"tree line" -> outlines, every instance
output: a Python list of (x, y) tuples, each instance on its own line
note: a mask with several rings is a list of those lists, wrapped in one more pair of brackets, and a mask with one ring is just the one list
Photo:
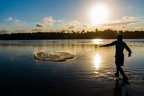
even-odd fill
[(64, 30), (60, 32), (43, 32), (27, 33), (18, 33), (4, 34), (0, 34), (0, 40), (41, 40), (56, 39), (98, 39), (96, 38), (105, 39), (115, 39), (117, 35), (124, 35), (122, 36), (126, 39), (143, 39), (144, 37), (144, 31), (124, 31), (120, 30), (118, 31), (110, 29), (108, 29), (101, 31), (97, 29), (94, 30), (96, 31), (89, 31), (85, 32), (85, 30), (79, 31), (76, 32), (72, 30), (73, 31), (69, 31), (65, 32)]

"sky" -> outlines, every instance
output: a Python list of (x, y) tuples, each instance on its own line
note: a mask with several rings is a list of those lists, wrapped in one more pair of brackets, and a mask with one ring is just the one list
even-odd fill
[(93, 31), (97, 28), (99, 30), (111, 29), (116, 30), (126, 30), (131, 31), (140, 30), (144, 31), (144, 14), (143, 10), (144, 8), (143, 3), (144, 5), (144, 0), (0, 0), (0, 34), (9, 33), (16, 33), (37, 32), (59, 32), (63, 30), (68, 31), (83, 31), (81, 30), (89, 31)]

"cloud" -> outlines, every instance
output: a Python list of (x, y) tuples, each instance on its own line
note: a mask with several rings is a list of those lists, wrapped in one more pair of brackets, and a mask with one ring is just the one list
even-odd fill
[(62, 26), (66, 27), (68, 29), (72, 29), (76, 28), (79, 23), (77, 20), (73, 20), (75, 21), (72, 21), (68, 23), (62, 24)]
[(64, 22), (62, 20), (58, 20), (58, 22)]
[(137, 19), (135, 17), (125, 16), (121, 19), (125, 21), (133, 20)]
[(54, 22), (56, 22), (56, 20), (55, 20), (51, 17), (45, 17), (43, 20), (44, 24), (50, 26), (52, 26)]
[(37, 23), (36, 26), (37, 27), (46, 27), (44, 26), (46, 25), (42, 24)]
[(13, 21), (13, 18), (11, 17), (9, 17), (5, 20), (8, 21)]
[(38, 29), (34, 29), (31, 31), (41, 32), (44, 30), (40, 28)]
[(30, 32), (30, 30), (20, 29), (21, 30), (16, 30), (13, 32), (18, 33), (25, 33)]
[(122, 26), (122, 28), (127, 28), (124, 26)]
[(9, 17), (5, 20), (8, 21), (12, 21), (14, 24), (23, 25), (24, 22), (19, 19), (15, 19), (11, 17)]
[(81, 26), (85, 27), (84, 28), (90, 27), (89, 26), (85, 24)]
[(8, 28), (2, 28), (4, 29), (0, 29), (0, 34), (5, 34), (11, 32)]
[(143, 30), (144, 30), (144, 26), (141, 26), (136, 29)]
[(70, 24), (78, 24), (80, 23), (76, 20), (72, 21), (71, 20)]
[(23, 22), (21, 20), (12, 18), (13, 17), (9, 17), (5, 20), (8, 21), (15, 21), (13, 22), (18, 23)]
[(143, 22), (139, 20), (136, 20), (132, 21), (125, 21), (119, 22), (107, 23), (101, 25), (108, 26), (120, 26), (125, 25), (132, 24), (140, 22)]
[(77, 27), (75, 25), (71, 25), (66, 27), (69, 29), (73, 29)]
[(91, 29), (93, 28), (97, 28), (101, 30), (108, 29), (108, 28), (116, 30), (135, 30), (136, 27), (142, 25), (143, 22), (144, 24), (144, 20), (141, 20), (136, 17), (130, 16), (125, 16), (120, 19), (112, 21), (107, 22), (97, 25), (94, 26), (90, 25)]
[(136, 18), (135, 17), (125, 16), (123, 17), (121, 18), (123, 19), (117, 20), (113, 22), (102, 24), (104, 26), (120, 26), (132, 24), (143, 22), (144, 22), (143, 20), (136, 20)]
[(14, 22), (17, 23), (21, 23), (22, 21), (18, 19), (15, 19)]

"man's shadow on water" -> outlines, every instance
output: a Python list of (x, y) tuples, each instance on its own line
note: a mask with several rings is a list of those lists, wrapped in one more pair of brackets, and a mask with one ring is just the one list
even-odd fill
[[(123, 88), (123, 86), (128, 85), (129, 87), (130, 84), (128, 80), (124, 81), (126, 80), (121, 80), (123, 81), (116, 79), (115, 84), (115, 88), (114, 86), (113, 93), (114, 93), (113, 96), (122, 96), (123, 90), (124, 92), (124, 94), (127, 96), (133, 96), (131, 92), (130, 94), (131, 91), (127, 90), (127, 88), (124, 88), (124, 91)], [(121, 83), (120, 84), (120, 82), (121, 82)]]
[(115, 86), (113, 90), (113, 94), (114, 92), (113, 96), (122, 96), (122, 84), (119, 83), (119, 80), (116, 80), (115, 82)]

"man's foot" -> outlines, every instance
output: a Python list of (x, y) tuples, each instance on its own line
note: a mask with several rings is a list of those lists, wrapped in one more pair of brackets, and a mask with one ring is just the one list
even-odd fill
[(128, 80), (127, 76), (124, 76), (123, 79), (124, 81), (128, 81)]
[(117, 73), (114, 74), (116, 75), (114, 76), (119, 77), (119, 74)]
[(130, 85), (129, 81), (128, 80), (127, 76), (124, 76), (123, 79), (123, 83), (126, 84)]

